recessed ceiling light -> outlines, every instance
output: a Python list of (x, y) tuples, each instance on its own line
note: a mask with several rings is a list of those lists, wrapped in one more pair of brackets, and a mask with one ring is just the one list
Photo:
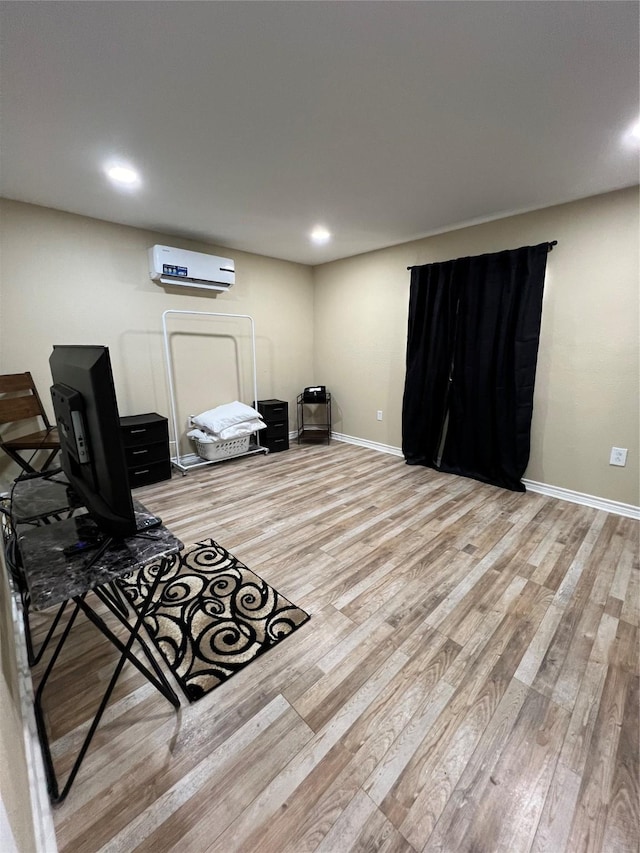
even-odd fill
[(329, 231), (322, 226), (316, 226), (312, 231), (310, 235), (310, 239), (315, 243), (319, 245), (326, 243), (331, 239), (331, 235)]
[(140, 184), (140, 176), (136, 170), (129, 166), (121, 164), (114, 164), (106, 167), (105, 171), (110, 180), (119, 186), (132, 188)]

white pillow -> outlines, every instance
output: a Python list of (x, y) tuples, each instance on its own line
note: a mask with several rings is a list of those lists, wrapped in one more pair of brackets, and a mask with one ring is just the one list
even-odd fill
[(254, 419), (251, 419), (235, 425), (225, 428), (218, 433), (219, 438), (224, 440), (244, 436), (255, 432), (261, 429), (266, 428), (266, 424), (258, 418)]
[(214, 434), (219, 434), (223, 430), (234, 425), (250, 420), (261, 419), (260, 413), (251, 407), (235, 400), (234, 402), (217, 407), (190, 418), (192, 424)]
[(220, 440), (218, 436), (215, 436), (198, 428), (195, 428), (186, 433), (188, 437), (194, 440), (200, 441), (202, 443), (215, 443)]

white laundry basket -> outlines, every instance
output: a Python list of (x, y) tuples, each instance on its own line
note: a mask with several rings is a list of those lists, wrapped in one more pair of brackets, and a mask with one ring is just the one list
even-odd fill
[(216, 442), (203, 442), (196, 439), (195, 441), (197, 454), (203, 459), (210, 461), (216, 461), (231, 458), (245, 453), (249, 450), (251, 435), (247, 435)]

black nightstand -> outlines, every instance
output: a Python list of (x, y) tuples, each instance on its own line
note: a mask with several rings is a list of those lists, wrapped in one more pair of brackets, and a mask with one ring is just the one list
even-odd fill
[(133, 488), (170, 479), (171, 473), (167, 419), (155, 413), (121, 417), (120, 422), (125, 452), (130, 487)]
[(260, 430), (258, 434), (260, 445), (267, 448), (271, 452), (278, 452), (289, 449), (288, 405), (286, 401), (276, 399), (258, 400), (253, 406), (261, 413), (266, 425), (266, 429)]

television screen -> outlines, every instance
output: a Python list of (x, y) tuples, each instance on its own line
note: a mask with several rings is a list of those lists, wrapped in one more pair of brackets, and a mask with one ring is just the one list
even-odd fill
[(54, 346), (50, 361), (53, 383), (51, 393), (61, 444), (61, 466), (73, 488), (100, 529), (108, 536), (123, 538), (136, 533), (136, 521), (128, 478), (118, 410), (108, 348), (103, 346), (83, 345)]

